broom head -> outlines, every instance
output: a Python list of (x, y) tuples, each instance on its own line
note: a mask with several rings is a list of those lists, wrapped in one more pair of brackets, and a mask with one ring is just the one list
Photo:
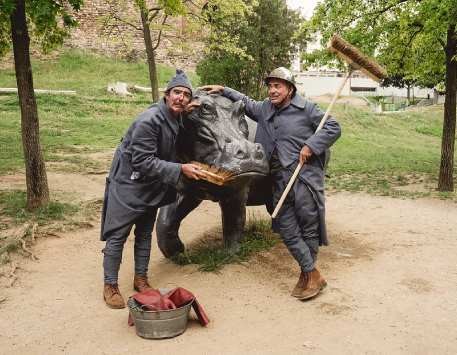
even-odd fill
[(334, 34), (330, 39), (327, 45), (328, 49), (340, 57), (343, 61), (347, 62), (349, 66), (355, 70), (360, 70), (374, 80), (378, 82), (385, 78), (387, 74), (386, 70), (381, 66), (373, 59), (365, 55), (358, 49), (354, 46), (345, 41), (345, 40), (336, 34)]

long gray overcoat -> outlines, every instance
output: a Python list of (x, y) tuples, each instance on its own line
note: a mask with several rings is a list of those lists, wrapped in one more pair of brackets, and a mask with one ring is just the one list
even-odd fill
[[(313, 156), (300, 171), (299, 179), (308, 186), (318, 207), (320, 219), (320, 245), (328, 245), (325, 221), (324, 178), (324, 167), (326, 159), (325, 155), (327, 150), (341, 136), (341, 128), (337, 121), (330, 116), (320, 131), (316, 133), (315, 132), (324, 114), (317, 105), (296, 93), (288, 106), (278, 109), (267, 99), (263, 101), (255, 101), (233, 89), (225, 88), (222, 94), (234, 101), (242, 100), (244, 102), (246, 115), (258, 123), (255, 142), (262, 144), (269, 161), (276, 146), (279, 160), (283, 168), (293, 172), (298, 164), (300, 152), (303, 146), (307, 145), (313, 152)], [(276, 195), (275, 202), (280, 198)]]
[(138, 116), (132, 124), (116, 149), (106, 186), (102, 213), (101, 240), (105, 240), (109, 236), (109, 232), (131, 223), (139, 216), (149, 209), (160, 207), (175, 200), (176, 194), (175, 186), (177, 185), (181, 170), (181, 164), (176, 163), (175, 143), (179, 129), (179, 121), (171, 115), (171, 114), (163, 98), (158, 104), (154, 104)]

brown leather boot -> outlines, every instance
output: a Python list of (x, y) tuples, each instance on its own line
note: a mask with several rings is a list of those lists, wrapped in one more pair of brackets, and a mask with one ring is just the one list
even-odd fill
[(312, 298), (316, 296), (325, 288), (327, 284), (324, 278), (320, 274), (318, 270), (315, 267), (311, 272), (303, 273), (301, 274), (298, 282), (291, 295), (301, 300), (304, 300)]
[(120, 292), (117, 284), (104, 284), (104, 290), (103, 295), (105, 302), (109, 308), (120, 309), (125, 308), (125, 302)]
[(302, 270), (296, 285), (291, 294), (294, 297), (300, 297), (302, 291), (305, 287), (307, 282), (307, 273), (304, 273)]
[(137, 292), (141, 292), (145, 290), (153, 288), (149, 284), (147, 276), (139, 275), (135, 275), (134, 278), (133, 286), (134, 288)]

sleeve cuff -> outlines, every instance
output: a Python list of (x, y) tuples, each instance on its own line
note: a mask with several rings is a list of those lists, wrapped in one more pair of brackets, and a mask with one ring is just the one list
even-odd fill
[(164, 183), (175, 186), (177, 185), (181, 172), (181, 164), (179, 163), (168, 162), (167, 165), (166, 169), (164, 172), (164, 180), (163, 178)]

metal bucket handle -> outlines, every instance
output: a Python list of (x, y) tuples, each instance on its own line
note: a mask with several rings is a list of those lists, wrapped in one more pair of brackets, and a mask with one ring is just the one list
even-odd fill
[[(137, 306), (142, 310), (147, 312), (148, 310), (149, 312), (152, 310), (144, 309), (146, 307), (150, 307), (153, 305), (146, 305), (137, 303)], [(172, 310), (181, 308), (186, 306), (189, 305), (193, 304), (195, 300), (195, 296), (191, 301), (179, 307), (177, 307), (173, 309), (169, 309), (167, 310)], [(166, 310), (157, 310), (155, 311), (152, 312), (163, 311), (168, 311)]]

